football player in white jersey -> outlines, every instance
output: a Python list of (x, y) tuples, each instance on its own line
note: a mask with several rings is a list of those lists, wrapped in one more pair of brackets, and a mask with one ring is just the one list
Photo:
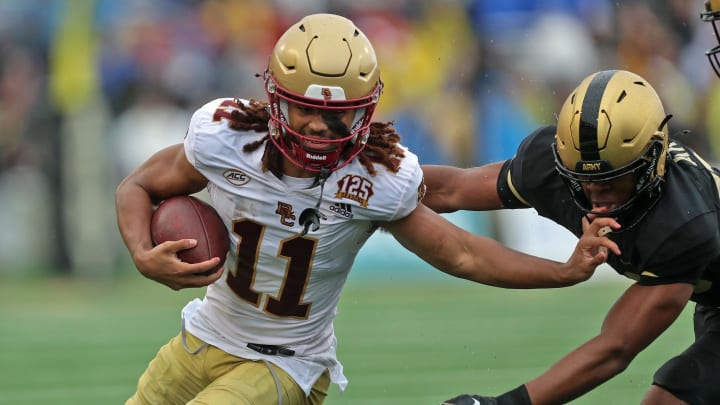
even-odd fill
[[(333, 323), (341, 291), (358, 251), (379, 227), (391, 232), (401, 244), (447, 274), (485, 284), (513, 288), (559, 287), (586, 280), (607, 257), (604, 247), (619, 255), (617, 244), (597, 234), (602, 226), (620, 227), (612, 218), (590, 223), (567, 264), (518, 253), (491, 239), (466, 233), (419, 203), (425, 187), (417, 157), (401, 146), (399, 137), (390, 124), (370, 121), (383, 88), (376, 57), (368, 38), (348, 19), (336, 15), (316, 14), (305, 17), (286, 31), (276, 44), (264, 76), (268, 102), (228, 98), (211, 101), (194, 113), (184, 142), (158, 152), (122, 181), (115, 194), (119, 229), (137, 268), (144, 276), (175, 289), (208, 286), (204, 299), (191, 301), (182, 311), (182, 329), (150, 362), (128, 404), (224, 404), (253, 403), (322, 404), (331, 381), (344, 388), (347, 382), (337, 358)], [(148, 230), (154, 205), (169, 197), (194, 193), (206, 188), (213, 206), (224, 220), (232, 242), (224, 268), (213, 274), (202, 274), (217, 265), (219, 257), (197, 264), (182, 263), (175, 254), (194, 245), (192, 240), (169, 241), (154, 247)]]

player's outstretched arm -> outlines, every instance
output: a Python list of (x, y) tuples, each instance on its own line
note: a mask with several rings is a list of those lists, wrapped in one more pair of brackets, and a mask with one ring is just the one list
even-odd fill
[(486, 398), (497, 402), (485, 402), (478, 400), (480, 404), (505, 404), (548, 405), (565, 404), (586, 393), (625, 370), (636, 356), (647, 347), (675, 321), (685, 307), (694, 290), (694, 285), (687, 283), (673, 283), (651, 286), (635, 284), (629, 287), (613, 306), (603, 321), (600, 333), (559, 360), (541, 375), (517, 388), (497, 397), (480, 397), (469, 395), (462, 395), (444, 402), (456, 405), (471, 403), (473, 398)]
[(503, 209), (502, 202), (497, 192), (497, 180), (504, 162), (497, 162), (481, 166), (464, 169), (450, 166), (434, 165), (423, 165), (424, 180), (426, 187), (426, 193), (423, 199), (423, 203), (434, 211), (443, 213), (461, 210), (474, 210), (479, 211)]
[(188, 287), (201, 287), (210, 284), (222, 275), (222, 270), (209, 276), (198, 275), (215, 267), (220, 262), (218, 258), (195, 264), (184, 263), (177, 258), (178, 251), (195, 247), (195, 241), (185, 239), (178, 241), (169, 241), (153, 247), (150, 231), (150, 224), (153, 213), (154, 205), (167, 198), (177, 195), (188, 195), (199, 191), (207, 184), (207, 180), (187, 161), (182, 143), (167, 148), (155, 154), (123, 180), (116, 189), (116, 212), (119, 229), (124, 242), (137, 268), (144, 276), (163, 284), (175, 290)]
[(607, 259), (608, 253), (604, 248), (615, 254), (620, 255), (619, 247), (606, 236), (598, 236), (598, 231), (603, 227), (608, 226), (616, 230), (621, 226), (612, 218), (598, 218), (591, 224), (585, 223), (585, 232), (578, 242), (572, 255), (566, 264), (526, 254), (509, 248), (490, 238), (471, 234), (461, 229), (421, 204), (408, 217), (383, 225), (402, 245), (435, 267), (451, 275), (489, 285), (507, 288), (546, 288), (568, 286), (588, 279), (593, 273), (596, 267)]

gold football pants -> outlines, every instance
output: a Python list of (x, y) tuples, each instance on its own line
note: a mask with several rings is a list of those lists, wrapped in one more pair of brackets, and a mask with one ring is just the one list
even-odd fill
[(327, 395), (330, 379), (327, 370), (319, 379), (308, 397), (289, 375), (279, 367), (262, 361), (253, 361), (233, 356), (212, 346), (207, 346), (199, 339), (185, 331), (185, 343), (189, 350), (184, 348), (181, 333), (164, 345), (139, 379), (136, 393), (127, 401), (125, 405), (153, 405), (190, 404), (194, 405), (271, 404), (278, 404), (278, 388), (275, 380), (279, 381), (283, 405), (320, 405)]

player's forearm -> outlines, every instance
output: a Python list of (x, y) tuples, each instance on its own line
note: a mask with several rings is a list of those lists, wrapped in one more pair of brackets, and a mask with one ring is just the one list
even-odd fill
[(150, 223), (153, 212), (153, 204), (148, 194), (138, 185), (133, 183), (131, 179), (125, 179), (118, 187), (115, 194), (116, 204), (116, 212), (119, 231), (125, 244), (134, 260), (137, 256), (137, 254), (152, 248), (152, 242), (150, 234)]
[(437, 212), (451, 212), (459, 210), (470, 210), (479, 211), (496, 210), (504, 207), (497, 191), (497, 182), (504, 162), (496, 162), (482, 166), (466, 169), (448, 166), (426, 165), (422, 166), (425, 178), (426, 194), (422, 201), (426, 205)]
[[(396, 238), (407, 248), (435, 267), (453, 276), (488, 285), (505, 288), (549, 288), (569, 285), (566, 264), (525, 254), (507, 247), (493, 239), (483, 236), (475, 235), (452, 226), (433, 225), (431, 220), (426, 223), (417, 221), (418, 229), (411, 238), (394, 233)], [(417, 235), (434, 235), (430, 238), (415, 236)], [(433, 228), (425, 230), (424, 227)]]
[(630, 363), (636, 353), (627, 353), (620, 347), (613, 348), (602, 343), (596, 338), (586, 343), (560, 360), (542, 375), (527, 383), (526, 386), (532, 400), (533, 405), (563, 404), (581, 396), (623, 371)]
[[(483, 258), (481, 272), (488, 272), (488, 277), (494, 277), (493, 285), (516, 288), (546, 288), (570, 286), (589, 279), (599, 265), (607, 260), (608, 250), (617, 255), (622, 254), (617, 245), (605, 235), (598, 237), (598, 230), (604, 227), (612, 227), (619, 228), (619, 224), (610, 218), (603, 218), (595, 220), (592, 224), (583, 221), (584, 233), (578, 242), (572, 255), (567, 262), (562, 263), (526, 254), (509, 248), (495, 241), (484, 243), (485, 249), (489, 251), (487, 256)], [(496, 245), (488, 249), (488, 245)]]
[(593, 345), (591, 341), (579, 349), (573, 352), (561, 360), (539, 377), (516, 388), (495, 397), (462, 395), (445, 402), (449, 404), (467, 404), (473, 398), (478, 398), (478, 403), (489, 404), (546, 405), (558, 405), (565, 404), (581, 396), (621, 372), (630, 361), (618, 361), (618, 357), (610, 355), (599, 345)]
[(572, 284), (567, 278), (565, 264), (551, 260), (541, 258), (523, 253), (509, 248), (490, 238), (476, 236), (466, 243), (468, 247), (466, 251), (469, 256), (469, 260), (465, 261), (459, 272), (466, 278), (482, 283), (499, 287), (524, 289), (529, 288), (549, 288), (566, 286)]
[(432, 165), (423, 165), (424, 180), (426, 187), (426, 193), (421, 202), (436, 212), (443, 213), (452, 212), (458, 210), (453, 206), (452, 193), (454, 189), (449, 179), (451, 179), (459, 173), (460, 169), (448, 166)]

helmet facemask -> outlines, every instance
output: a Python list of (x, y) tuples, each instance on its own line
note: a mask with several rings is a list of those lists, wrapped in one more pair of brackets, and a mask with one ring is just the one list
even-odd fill
[[(557, 170), (570, 190), (573, 200), (577, 207), (581, 209), (585, 215), (591, 214), (598, 217), (613, 217), (623, 225), (621, 231), (629, 229), (638, 223), (656, 202), (661, 194), (664, 183), (664, 177), (658, 174), (658, 167), (660, 160), (666, 156), (662, 139), (651, 142), (643, 156), (625, 167), (610, 170), (601, 174), (591, 175), (583, 174), (567, 169), (561, 162), (556, 149), (556, 144), (552, 145)], [(587, 199), (582, 183), (599, 183), (613, 181), (627, 175), (633, 175), (634, 190), (630, 198), (614, 209), (603, 211), (593, 211), (591, 202)]]
[[(626, 231), (636, 225), (659, 199), (663, 188), (669, 139), (666, 125), (671, 116), (666, 114), (657, 93), (644, 79), (633, 73), (620, 70), (601, 72), (588, 76), (571, 94), (565, 102), (558, 117), (556, 143), (552, 145), (557, 170), (567, 184), (574, 202), (586, 214), (616, 218)], [(629, 175), (633, 176), (634, 190), (628, 199), (609, 211), (593, 211), (593, 206), (586, 196), (583, 184), (609, 182)]]
[(706, 55), (716, 75), (720, 77), (720, 30), (718, 27), (717, 23), (720, 18), (720, 0), (705, 0), (705, 11), (700, 14), (703, 21), (711, 23), (716, 38), (719, 44), (706, 52)]
[[(369, 129), (374, 112), (382, 90), (382, 84), (378, 83), (375, 90), (368, 96), (352, 100), (334, 99), (323, 99), (321, 95), (335, 92), (334, 98), (342, 98), (342, 88), (334, 88), (315, 85), (309, 86), (307, 96), (295, 93), (280, 86), (267, 70), (265, 74), (265, 86), (268, 97), (270, 118), (269, 125), (270, 139), (285, 157), (291, 162), (302, 169), (313, 172), (320, 172), (322, 168), (334, 171), (346, 165), (364, 149), (369, 135)], [(330, 139), (322, 139), (322, 143), (335, 145), (329, 148), (316, 149), (306, 146), (306, 141), (317, 141), (317, 138), (306, 136), (292, 129), (288, 116), (288, 103), (329, 112), (351, 110), (355, 112), (350, 129), (336, 119), (328, 118), (324, 119), (334, 136)]]

